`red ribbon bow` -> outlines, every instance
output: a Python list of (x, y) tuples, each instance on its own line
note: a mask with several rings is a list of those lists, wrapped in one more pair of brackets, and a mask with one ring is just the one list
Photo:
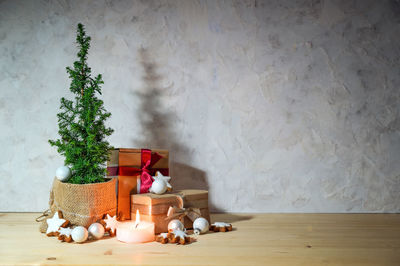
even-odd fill
[(122, 166), (119, 167), (119, 175), (124, 176), (135, 176), (140, 175), (141, 184), (140, 185), (140, 193), (147, 193), (151, 186), (153, 182), (152, 174), (154, 176), (156, 171), (161, 169), (155, 169), (151, 168), (164, 156), (162, 156), (156, 152), (152, 153), (150, 149), (141, 149), (141, 168)]

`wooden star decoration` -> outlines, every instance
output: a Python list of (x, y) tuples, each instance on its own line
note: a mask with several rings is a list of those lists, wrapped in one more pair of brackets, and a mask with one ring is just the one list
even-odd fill
[(187, 244), (191, 242), (191, 239), (184, 231), (176, 229), (177, 230), (173, 230), (172, 236), (172, 240), (171, 238), (170, 243), (174, 243), (183, 244), (181, 245)]
[(164, 244), (168, 243), (170, 238), (172, 238), (172, 234), (170, 233), (163, 233), (159, 234), (156, 238), (156, 241), (161, 243)]
[(174, 232), (173, 233), (175, 237), (177, 237), (184, 238), (189, 236), (185, 233), (185, 232), (181, 230), (176, 229), (172, 231)]
[(232, 224), (227, 223), (223, 222), (216, 222), (210, 225), (210, 231), (219, 232), (223, 232), (232, 231)]
[(116, 215), (112, 217), (108, 214), (107, 213), (106, 219), (104, 219), (102, 223), (106, 230), (107, 231), (108, 231), (111, 236), (115, 235), (116, 230), (119, 222), (117, 221), (117, 217)]
[(72, 231), (74, 229), (67, 227), (69, 228), (65, 228), (61, 227), (60, 226), (58, 239), (64, 242), (64, 241), (67, 242), (72, 242), (72, 235), (71, 237)]
[(63, 219), (62, 213), (59, 211), (57, 212), (55, 212), (54, 216), (51, 218), (46, 220), (48, 227), (46, 231), (46, 235), (49, 236), (56, 236), (60, 233), (58, 232), (60, 227), (64, 227), (68, 225), (70, 221)]

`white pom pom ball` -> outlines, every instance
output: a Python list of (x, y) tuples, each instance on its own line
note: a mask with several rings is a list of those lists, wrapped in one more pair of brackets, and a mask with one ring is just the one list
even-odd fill
[(184, 226), (182, 222), (180, 220), (176, 219), (172, 220), (171, 220), (168, 225), (168, 231), (170, 232), (175, 230), (179, 230), (183, 231), (184, 230)]
[(156, 179), (152, 184), (151, 188), (150, 188), (149, 192), (160, 195), (161, 194), (165, 193), (167, 189), (167, 182), (161, 179)]
[(209, 231), (209, 223), (205, 218), (201, 217), (198, 217), (193, 223), (193, 225), (194, 233), (198, 235), (199, 234), (203, 234)]
[(105, 232), (104, 227), (99, 223), (94, 223), (90, 225), (88, 229), (89, 234), (95, 238), (95, 239), (99, 239), (103, 237)]
[(56, 174), (57, 179), (58, 179), (63, 182), (64, 181), (68, 180), (71, 176), (72, 173), (71, 172), (70, 168), (66, 166), (62, 166), (58, 168), (57, 167)]
[(72, 231), (71, 236), (74, 241), (78, 243), (81, 243), (87, 240), (88, 236), (88, 232), (86, 228), (82, 226), (77, 226), (79, 227), (75, 227)]

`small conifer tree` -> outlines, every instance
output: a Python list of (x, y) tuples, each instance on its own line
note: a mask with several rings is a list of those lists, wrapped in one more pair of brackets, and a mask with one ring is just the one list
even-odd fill
[(72, 175), (68, 182), (78, 184), (96, 183), (105, 181), (104, 177), (106, 173), (106, 169), (105, 164), (112, 148), (105, 138), (111, 135), (113, 130), (105, 126), (104, 121), (111, 116), (111, 113), (107, 112), (103, 106), (103, 101), (96, 97), (96, 93), (101, 94), (101, 84), (104, 83), (100, 74), (93, 78), (91, 76), (91, 69), (87, 63), (88, 51), (90, 47), (90, 37), (86, 35), (83, 24), (78, 24), (76, 41), (79, 49), (78, 55), (78, 60), (74, 62), (73, 67), (67, 67), (66, 69), (71, 79), (70, 91), (76, 95), (74, 101), (61, 98), (61, 111), (58, 115), (58, 122), (60, 139), (54, 140), (49, 140), (50, 145), (57, 147), (59, 153), (65, 157), (65, 165), (70, 167), (72, 171)]

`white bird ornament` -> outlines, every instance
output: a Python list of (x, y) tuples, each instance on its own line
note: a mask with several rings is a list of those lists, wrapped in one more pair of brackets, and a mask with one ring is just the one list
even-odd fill
[(169, 182), (171, 178), (170, 176), (166, 176), (162, 175), (159, 171), (157, 171), (155, 176), (153, 176), (154, 181), (153, 181), (152, 185), (149, 190), (149, 192), (160, 195), (161, 194), (165, 193), (167, 190), (170, 191), (172, 190), (172, 187)]

